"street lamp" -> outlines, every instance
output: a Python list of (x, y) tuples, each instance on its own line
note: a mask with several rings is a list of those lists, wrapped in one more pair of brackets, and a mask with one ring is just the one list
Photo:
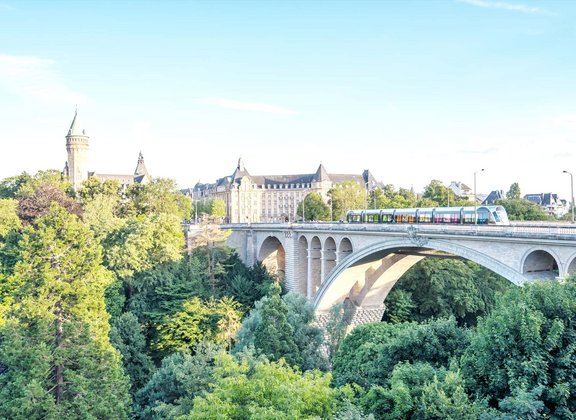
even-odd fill
[(474, 172), (474, 217), (475, 219), (474, 224), (477, 224), (478, 217), (477, 212), (477, 200), (476, 185), (477, 173), (479, 172), (483, 172), (484, 170), (485, 169), (481, 169), (481, 170)]
[(564, 170), (563, 169), (563, 173), (566, 173), (570, 175), (571, 181), (571, 198), (572, 216), (572, 223), (576, 222), (575, 221), (574, 206), (574, 196), (573, 179), (573, 175), (571, 172)]

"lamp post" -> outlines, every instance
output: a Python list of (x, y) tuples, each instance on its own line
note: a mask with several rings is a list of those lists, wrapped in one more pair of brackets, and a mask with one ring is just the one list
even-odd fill
[(304, 224), (305, 220), (305, 200), (307, 192), (307, 190), (304, 190), (302, 202), (302, 221)]
[(477, 224), (478, 217), (477, 212), (477, 195), (476, 191), (477, 179), (477, 174), (478, 172), (482, 172), (485, 170), (483, 169), (478, 170), (480, 171), (475, 171), (474, 174), (474, 220), (474, 224)]
[(571, 217), (572, 219), (572, 223), (576, 222), (575, 221), (574, 204), (574, 196), (573, 179), (573, 175), (571, 172), (564, 170), (563, 173), (566, 173), (570, 175), (571, 183), (571, 204), (572, 210), (571, 208), (572, 213)]

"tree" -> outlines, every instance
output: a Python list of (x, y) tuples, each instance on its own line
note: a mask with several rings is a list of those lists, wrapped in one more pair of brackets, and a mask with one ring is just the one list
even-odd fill
[(139, 390), (136, 396), (136, 415), (140, 418), (146, 419), (159, 418), (172, 418), (189, 413), (192, 408), (194, 398), (209, 390), (209, 386), (213, 382), (214, 360), (219, 348), (210, 342), (202, 342), (197, 345), (193, 354), (188, 352), (177, 352), (169, 355), (163, 359), (160, 367), (153, 375), (143, 388)]
[(38, 171), (33, 177), (25, 172), (20, 175), (4, 179), (0, 184), (0, 198), (18, 198), (31, 195), (34, 191), (43, 186), (50, 185), (71, 197), (74, 196), (72, 185), (58, 170), (45, 170), (43, 171)]
[(226, 216), (226, 204), (224, 200), (220, 198), (215, 198), (211, 200), (210, 205), (210, 212), (209, 214), (213, 217), (217, 218), (222, 219)]
[(339, 303), (330, 308), (325, 327), (326, 341), (326, 345), (328, 353), (328, 359), (330, 363), (333, 363), (335, 357), (342, 342), (346, 335), (351, 318), (352, 312), (347, 309), (343, 303)]
[(192, 207), (192, 202), (190, 197), (183, 194), (178, 190), (174, 180), (161, 178), (156, 178), (147, 184), (142, 184), (136, 183), (129, 186), (125, 193), (126, 197), (122, 211), (123, 216), (140, 216), (145, 215), (149, 216), (163, 214), (175, 215), (180, 221), (189, 219)]
[(142, 328), (134, 314), (130, 312), (126, 312), (113, 320), (110, 332), (110, 340), (113, 346), (119, 351), (122, 356), (122, 363), (124, 370), (130, 379), (132, 393), (141, 388), (147, 383), (151, 375), (154, 371), (154, 366), (152, 360), (146, 353), (146, 341), (143, 333)]
[(366, 191), (361, 185), (354, 181), (346, 181), (335, 185), (335, 186), (327, 192), (332, 201), (333, 215), (333, 220), (345, 220), (346, 212), (351, 209), (360, 209), (365, 207)]
[(102, 182), (99, 178), (93, 176), (82, 182), (81, 187), (77, 194), (84, 204), (88, 203), (98, 196), (114, 197), (119, 199), (121, 195), (121, 186), (117, 180), (110, 179)]
[(182, 310), (166, 318), (156, 327), (158, 334), (154, 347), (159, 350), (165, 352), (185, 351), (193, 349), (196, 344), (204, 340), (211, 341), (217, 344), (226, 344), (229, 348), (233, 339), (240, 326), (240, 320), (242, 316), (242, 307), (232, 299), (227, 297), (217, 300), (212, 298), (207, 301), (203, 301), (195, 296), (183, 303)]
[(117, 212), (120, 206), (120, 200), (118, 196), (103, 194), (98, 194), (91, 198), (88, 202), (84, 204), (84, 212), (83, 219), (100, 241), (104, 241), (110, 234), (125, 227), (127, 221), (117, 216)]
[(19, 199), (18, 215), (24, 224), (32, 223), (39, 217), (48, 213), (52, 203), (57, 203), (71, 213), (81, 217), (82, 215), (82, 209), (80, 205), (55, 186), (50, 184), (42, 184), (27, 195)]
[(21, 222), (17, 214), (18, 202), (13, 199), (0, 199), (0, 241), (8, 235), (9, 233), (18, 229), (21, 227)]
[(510, 187), (507, 193), (506, 194), (506, 198), (512, 200), (517, 200), (521, 199), (521, 191), (518, 183), (514, 182)]
[[(467, 197), (460, 197), (456, 196), (451, 189), (443, 185), (441, 181), (437, 180), (433, 180), (426, 186), (422, 198), (433, 201), (424, 205), (421, 203), (418, 204), (419, 207), (451, 206), (458, 206), (473, 205)], [(432, 202), (437, 203), (434, 206)]]
[(503, 199), (497, 201), (496, 204), (505, 207), (509, 220), (514, 221), (531, 221), (550, 220), (550, 217), (544, 212), (540, 206), (522, 199)]
[(330, 375), (314, 371), (301, 373), (287, 365), (283, 361), (271, 362), (261, 358), (255, 358), (249, 353), (238, 354), (238, 360), (226, 353), (221, 353), (215, 358), (214, 383), (211, 391), (195, 398), (192, 410), (186, 419), (204, 418), (242, 419), (247, 418), (328, 418), (332, 417), (336, 393), (330, 386)]
[(329, 221), (331, 216), (330, 211), (330, 207), (327, 205), (319, 194), (315, 192), (312, 192), (307, 194), (304, 200), (298, 204), (297, 211), (297, 215), (304, 220), (323, 221)]
[(0, 359), (7, 369), (0, 376), (0, 417), (13, 418), (63, 418), (68, 417), (127, 418), (129, 405), (128, 380), (123, 374), (119, 355), (110, 344), (108, 337), (109, 324), (104, 305), (104, 289), (112, 277), (101, 264), (101, 249), (88, 228), (57, 204), (53, 204), (47, 214), (38, 218), (34, 226), (26, 227), (19, 245), (20, 256), (12, 275), (18, 286), (13, 293), (14, 303), (0, 332)]
[(333, 371), (335, 384), (355, 383), (364, 387), (372, 385), (385, 385), (396, 364), (404, 361), (417, 362), (427, 362), (434, 366), (446, 366), (452, 357), (461, 355), (464, 351), (468, 338), (467, 331), (458, 327), (455, 319), (446, 319), (434, 320), (421, 324), (411, 323), (395, 324), (381, 323), (367, 324), (357, 327), (345, 338), (335, 359)]
[(394, 323), (408, 321), (422, 321), (432, 318), (443, 318), (454, 316), (460, 325), (475, 325), (477, 318), (486, 314), (495, 305), (496, 297), (513, 285), (502, 277), (472, 262), (447, 259), (439, 259), (427, 258), (414, 265), (397, 283), (386, 298), (384, 320)]
[(18, 195), (18, 193), (23, 185), (28, 183), (33, 178), (28, 173), (24, 172), (20, 175), (19, 175), (3, 179), (0, 183), (0, 198), (5, 199), (15, 199)]
[[(287, 309), (287, 321), (293, 332), (291, 337), (296, 347), (295, 353), (290, 356), (292, 361), (297, 361), (298, 366), (303, 370), (319, 369), (326, 370), (328, 366), (323, 347), (323, 334), (321, 329), (317, 326), (313, 306), (302, 296), (292, 293), (288, 293), (281, 298)], [(236, 345), (233, 352), (238, 352), (250, 347), (256, 347), (256, 353), (262, 353), (256, 342), (256, 331), (263, 324), (262, 308), (270, 303), (270, 298), (266, 296), (256, 303), (254, 308), (244, 320), (236, 338)], [(284, 353), (278, 353), (275, 358), (284, 357)], [(274, 322), (273, 319), (267, 322)], [(293, 352), (293, 347), (289, 347)]]
[(572, 418), (576, 413), (576, 331), (573, 324), (576, 317), (576, 283), (572, 278), (563, 283), (549, 282), (534, 282), (519, 288), (513, 288), (504, 295), (490, 315), (480, 321), (470, 337), (470, 344), (462, 358), (462, 373), (468, 389), (480, 398), (486, 398), (491, 406), (505, 412), (527, 418)]
[(124, 223), (118, 223), (119, 227), (108, 234), (103, 242), (105, 251), (104, 260), (106, 266), (115, 272), (119, 278), (128, 278), (137, 273), (150, 269), (156, 265), (181, 259), (184, 248), (184, 234), (181, 227), (180, 220), (175, 214), (157, 214), (146, 217), (129, 220)]
[(198, 248), (203, 250), (207, 258), (207, 271), (210, 284), (213, 290), (216, 288), (217, 276), (224, 273), (224, 269), (222, 262), (232, 254), (232, 250), (225, 243), (226, 238), (230, 235), (230, 231), (220, 229), (219, 225), (210, 220), (204, 220), (200, 225), (200, 229), (192, 237), (192, 248)]
[(301, 359), (294, 338), (294, 328), (288, 323), (288, 308), (285, 302), (280, 297), (281, 289), (277, 282), (271, 285), (266, 301), (265, 299), (260, 309), (260, 316), (261, 320), (254, 330), (254, 346), (259, 353), (264, 355), (271, 360), (278, 360), (283, 357), (290, 365), (300, 365)]

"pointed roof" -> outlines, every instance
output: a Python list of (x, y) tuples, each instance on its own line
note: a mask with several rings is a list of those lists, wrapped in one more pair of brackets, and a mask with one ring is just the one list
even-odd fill
[(76, 108), (74, 117), (68, 133), (68, 136), (86, 136), (86, 134), (85, 130), (80, 128), (80, 124), (78, 116), (77, 110)]
[(139, 182), (144, 178), (150, 178), (144, 162), (144, 159), (142, 154), (140, 151), (138, 158), (137, 166), (134, 173), (134, 178)]
[(316, 172), (314, 176), (313, 181), (318, 182), (326, 181), (330, 181), (330, 177), (327, 172), (322, 163), (321, 163)]
[(245, 168), (242, 158), (240, 157), (238, 161), (237, 167), (232, 175), (232, 183), (236, 180), (245, 176), (251, 176)]

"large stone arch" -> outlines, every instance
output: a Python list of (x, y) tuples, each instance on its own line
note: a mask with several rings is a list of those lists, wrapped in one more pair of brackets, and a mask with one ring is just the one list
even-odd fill
[[(314, 299), (314, 306), (319, 313), (325, 313), (335, 304), (341, 302), (352, 295), (356, 301), (355, 305), (365, 307), (382, 303), (390, 290), (398, 279), (412, 266), (425, 257), (421, 255), (396, 254), (400, 250), (430, 250), (441, 251), (473, 261), (491, 270), (518, 285), (523, 284), (527, 279), (519, 272), (499, 261), (480, 252), (462, 245), (444, 240), (431, 239), (420, 245), (416, 245), (412, 240), (407, 238), (398, 240), (375, 243), (349, 255), (340, 262), (322, 284)], [(361, 280), (359, 285), (358, 275), (364, 276), (363, 285)]]
[(260, 246), (257, 259), (265, 266), (269, 273), (277, 277), (279, 281), (283, 281), (285, 277), (286, 266), (285, 263), (285, 248), (279, 239), (275, 236), (267, 236)]
[(521, 259), (520, 268), (524, 276), (530, 279), (553, 279), (559, 277), (561, 272), (560, 270), (561, 266), (560, 261), (557, 254), (551, 250), (539, 247), (535, 247), (528, 250)]

